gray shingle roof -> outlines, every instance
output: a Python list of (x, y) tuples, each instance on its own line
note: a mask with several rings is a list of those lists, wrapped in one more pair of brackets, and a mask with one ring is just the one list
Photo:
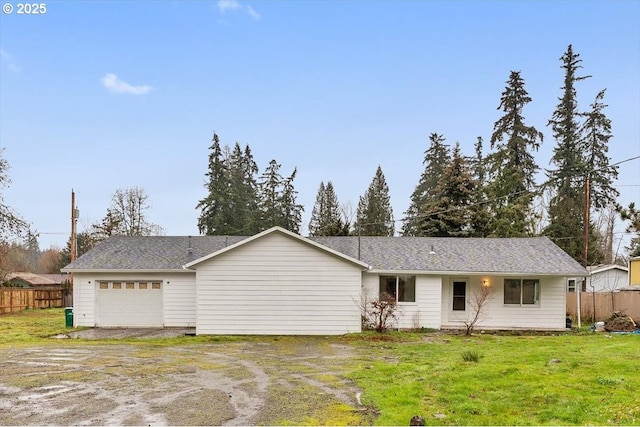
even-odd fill
[[(554, 275), (587, 275), (585, 269), (546, 237), (523, 238), (454, 238), (349, 236), (345, 237), (311, 237), (313, 241), (368, 264), (375, 270), (402, 271), (489, 273), (522, 273)], [(230, 236), (114, 236), (101, 243), (66, 267), (69, 271), (124, 270), (180, 270), (183, 265), (241, 241), (247, 237)]]

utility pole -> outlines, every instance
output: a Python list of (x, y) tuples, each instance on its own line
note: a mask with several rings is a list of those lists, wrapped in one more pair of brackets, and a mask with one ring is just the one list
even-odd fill
[[(77, 252), (76, 229), (76, 223), (78, 215), (78, 210), (75, 204), (75, 194), (72, 188), (71, 197), (71, 234), (70, 255), (70, 259), (72, 263), (76, 258)], [(73, 272), (70, 275), (70, 280), (71, 288), (73, 288)]]
[(75, 261), (76, 255), (76, 215), (75, 198), (75, 194), (72, 188), (71, 197), (71, 237), (70, 258), (71, 262)]
[[(585, 182), (584, 199), (585, 199), (584, 206), (583, 233), (583, 265), (586, 269), (588, 265), (588, 239), (589, 235), (590, 195), (590, 181), (589, 174), (587, 174)], [(593, 314), (593, 320), (594, 324), (597, 321), (596, 316), (596, 305), (595, 288), (592, 292)]]

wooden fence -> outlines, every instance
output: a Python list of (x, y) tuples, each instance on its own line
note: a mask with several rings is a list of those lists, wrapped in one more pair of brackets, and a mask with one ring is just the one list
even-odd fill
[[(640, 319), (640, 291), (621, 291), (617, 292), (582, 292), (580, 295), (581, 317), (582, 321), (594, 322), (594, 301), (595, 303), (595, 321), (603, 321), (609, 317), (615, 312), (622, 312), (636, 320)], [(567, 293), (566, 304), (567, 302), (567, 315), (575, 319), (577, 316), (577, 293)]]
[(7, 313), (16, 312), (31, 308), (58, 308), (72, 306), (72, 293), (70, 289), (66, 289), (60, 286), (47, 286), (49, 287), (27, 288), (0, 287), (0, 314)]

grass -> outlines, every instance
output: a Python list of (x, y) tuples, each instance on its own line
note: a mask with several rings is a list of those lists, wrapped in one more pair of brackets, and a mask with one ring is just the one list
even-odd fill
[[(287, 359), (295, 348), (303, 348), (315, 339), (315, 351), (329, 351), (329, 345), (347, 346), (353, 350), (332, 369), (340, 374), (316, 375), (316, 380), (335, 385), (345, 379), (353, 382), (362, 390), (361, 401), (377, 417), (367, 418), (379, 425), (407, 425), (412, 416), (419, 415), (430, 425), (640, 425), (640, 376), (637, 369), (640, 356), (640, 336), (581, 333), (534, 335), (481, 334), (470, 337), (433, 332), (421, 333), (392, 332), (384, 334), (370, 333), (354, 334), (338, 337), (185, 337), (165, 339), (87, 341), (83, 340), (54, 340), (46, 338), (65, 331), (63, 309), (28, 311), (0, 317), (0, 348), (20, 346), (129, 344), (136, 346), (138, 356), (153, 356), (154, 348), (190, 346), (201, 344), (220, 344), (220, 349), (268, 343), (269, 354), (256, 356), (255, 363), (269, 363), (265, 369), (306, 373), (304, 366)], [(274, 382), (267, 391), (277, 402), (280, 397), (292, 403), (284, 414), (266, 415), (270, 423), (306, 425), (323, 424), (358, 424), (358, 414), (351, 408), (302, 383), (291, 383), (291, 390)], [(198, 366), (197, 360), (185, 360), (191, 366)], [(171, 366), (158, 365), (156, 369), (171, 370)]]
[(67, 332), (68, 330), (65, 326), (65, 315), (63, 307), (58, 309), (30, 309), (14, 313), (0, 315), (0, 346), (9, 344), (14, 345), (21, 345), (33, 343), (41, 343), (42, 339)]
[[(364, 389), (363, 403), (377, 407), (381, 414), (376, 423), (380, 425), (406, 425), (413, 415), (422, 415), (430, 425), (638, 425), (640, 421), (640, 377), (637, 373), (640, 344), (640, 337), (633, 335), (564, 334), (556, 336), (515, 336), (485, 335), (469, 338), (441, 335), (427, 344), (410, 337), (405, 341), (390, 341), (372, 350), (369, 342), (353, 343), (367, 349), (370, 355), (363, 365), (368, 364), (368, 369), (357, 370), (349, 375)], [(483, 355), (481, 363), (468, 363), (459, 354)]]

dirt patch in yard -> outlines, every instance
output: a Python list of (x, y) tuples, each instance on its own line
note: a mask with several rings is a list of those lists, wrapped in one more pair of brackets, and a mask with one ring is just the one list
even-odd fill
[(243, 341), (190, 344), (186, 336), (178, 345), (153, 345), (140, 340), (140, 344), (100, 344), (77, 340), (62, 340), (48, 346), (0, 349), (0, 425), (246, 425), (307, 424), (360, 425), (373, 423), (374, 414), (358, 404), (358, 389), (342, 375), (358, 364), (358, 355), (351, 346), (331, 343), (321, 337), (291, 337), (254, 339)]

